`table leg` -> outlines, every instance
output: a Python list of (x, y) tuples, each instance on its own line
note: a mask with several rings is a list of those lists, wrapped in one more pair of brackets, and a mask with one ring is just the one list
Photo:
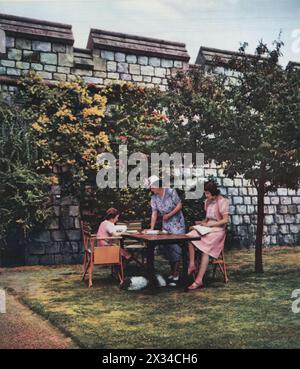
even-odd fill
[(181, 243), (182, 253), (182, 272), (181, 281), (181, 285), (186, 289), (188, 285), (188, 251), (187, 253), (188, 248), (188, 244), (186, 241)]
[(147, 275), (149, 283), (149, 289), (153, 290), (156, 286), (155, 270), (154, 265), (154, 252), (155, 246), (153, 243), (147, 242), (146, 255), (147, 261), (147, 265), (146, 267), (147, 271)]

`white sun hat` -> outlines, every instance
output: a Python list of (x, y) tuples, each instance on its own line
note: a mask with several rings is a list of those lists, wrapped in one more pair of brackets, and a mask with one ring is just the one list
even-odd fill
[(154, 183), (158, 183), (159, 181), (159, 177), (155, 175), (153, 175), (149, 177), (145, 182), (145, 188), (150, 188)]

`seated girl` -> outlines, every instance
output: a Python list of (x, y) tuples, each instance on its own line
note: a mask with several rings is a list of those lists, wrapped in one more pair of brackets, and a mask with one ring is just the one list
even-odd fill
[[(109, 208), (106, 212), (106, 214), (104, 218), (104, 220), (100, 225), (98, 229), (97, 236), (97, 238), (110, 237), (119, 237), (122, 233), (116, 231), (116, 227), (115, 224), (118, 220), (120, 215), (120, 213), (117, 209), (113, 208)], [(108, 246), (114, 244), (115, 244), (115, 240), (99, 240), (98, 246)], [(131, 258), (131, 257), (130, 253), (122, 248), (121, 251), (121, 255), (127, 260)]]
[[(218, 258), (224, 247), (226, 233), (226, 224), (228, 223), (229, 201), (221, 195), (215, 183), (211, 181), (205, 183), (204, 188), (204, 193), (206, 198), (205, 203), (206, 218), (202, 221), (197, 223), (211, 228), (211, 232), (201, 236), (201, 240), (197, 241), (192, 241), (189, 245), (189, 264), (188, 273), (192, 274), (195, 270), (197, 274), (194, 283), (187, 288), (190, 290), (203, 287), (203, 278), (206, 272), (209, 261), (209, 257)], [(194, 246), (202, 252), (200, 267), (198, 271), (196, 270), (195, 263), (195, 251)], [(189, 235), (198, 236), (198, 232), (194, 230), (189, 233)]]

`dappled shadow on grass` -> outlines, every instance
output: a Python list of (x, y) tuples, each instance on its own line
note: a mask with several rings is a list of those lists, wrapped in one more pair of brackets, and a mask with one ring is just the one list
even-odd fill
[[(210, 270), (206, 283), (207, 288), (186, 293), (181, 289), (160, 288), (156, 294), (150, 294), (146, 291), (128, 291), (120, 290), (116, 281), (110, 277), (110, 269), (96, 268), (93, 288), (87, 289), (87, 282), (81, 282), (81, 266), (42, 269), (38, 270), (27, 270), (22, 273), (4, 273), (0, 278), (1, 284), (11, 288), (17, 288), (20, 296), (33, 310), (44, 316), (74, 339), (81, 347), (98, 348), (261, 348), (295, 348), (300, 346), (300, 330), (299, 315), (291, 313), (291, 293), (293, 289), (300, 288), (299, 270), (300, 260), (300, 247), (264, 253), (265, 273), (257, 276), (253, 271), (254, 257), (253, 250), (235, 251), (228, 252), (226, 256), (229, 267), (230, 282), (224, 286), (220, 274), (217, 281), (212, 280)], [(158, 258), (156, 265), (159, 272), (166, 276), (169, 268), (163, 259)], [(137, 275), (138, 271), (131, 269), (133, 275)]]

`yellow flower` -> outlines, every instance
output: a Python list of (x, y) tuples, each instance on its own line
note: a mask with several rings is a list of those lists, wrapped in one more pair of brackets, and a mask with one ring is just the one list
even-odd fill
[(31, 127), (38, 132), (42, 132), (44, 131), (43, 127), (42, 127), (36, 122), (34, 123), (33, 123)]
[(56, 176), (52, 176), (48, 177), (48, 179), (49, 183), (53, 185), (57, 185), (59, 182), (58, 177)]
[(38, 119), (38, 123), (42, 125), (49, 123), (50, 120), (49, 119), (45, 114), (42, 114)]
[(104, 115), (105, 110), (105, 106), (100, 107), (94, 106), (96, 107), (84, 108), (82, 112), (84, 118), (91, 116), (103, 117)]

